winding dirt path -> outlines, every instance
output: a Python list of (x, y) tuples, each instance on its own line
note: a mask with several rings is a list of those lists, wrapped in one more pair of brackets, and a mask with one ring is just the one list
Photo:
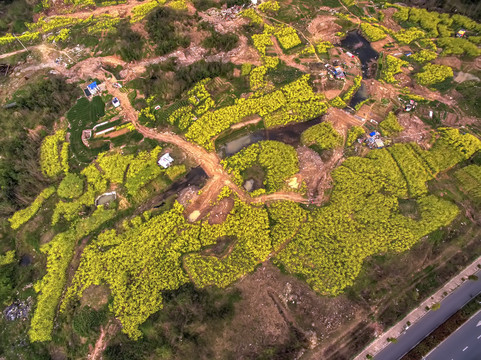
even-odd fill
[(96, 342), (94, 347), (90, 346), (89, 353), (87, 357), (88, 360), (102, 360), (102, 355), (107, 346), (109, 339), (120, 329), (117, 324), (110, 322), (105, 328), (101, 326), (100, 329), (100, 333), (99, 337)]
[(244, 201), (251, 203), (257, 203), (281, 200), (288, 200), (303, 203), (309, 202), (299, 193), (281, 192), (265, 195), (254, 198), (248, 195), (245, 191), (232, 181), (230, 176), (220, 163), (221, 159), (215, 152), (209, 152), (202, 147), (186, 140), (179, 135), (169, 132), (160, 132), (152, 128), (145, 127), (138, 122), (138, 112), (132, 107), (128, 98), (127, 94), (114, 87), (115, 77), (108, 79), (100, 73), (95, 75), (100, 79), (104, 79), (108, 91), (120, 100), (122, 108), (121, 112), (127, 119), (133, 123), (137, 130), (144, 136), (151, 139), (176, 145), (199, 164), (210, 178), (203, 190), (205, 191), (199, 202), (199, 208), (205, 208), (215, 201), (218, 194), (224, 186), (228, 186), (233, 191)]

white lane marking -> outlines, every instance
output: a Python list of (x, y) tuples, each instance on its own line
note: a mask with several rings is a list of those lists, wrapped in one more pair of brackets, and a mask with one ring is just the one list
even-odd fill
[(479, 339), (481, 338), (481, 335), (480, 335), (476, 338)]
[(462, 350), (463, 352), (468, 349), (468, 346), (467, 346)]

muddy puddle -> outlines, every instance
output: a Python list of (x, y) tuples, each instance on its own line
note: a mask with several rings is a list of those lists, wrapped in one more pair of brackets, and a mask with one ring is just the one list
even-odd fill
[(282, 142), (295, 147), (300, 145), (300, 136), (305, 130), (312, 126), (322, 122), (323, 118), (322, 116), (312, 120), (304, 122), (271, 129), (263, 129), (248, 133), (244, 131), (239, 131), (239, 137), (229, 141), (219, 147), (218, 152), (220, 157), (224, 158), (233, 155), (249, 145), (265, 140), (273, 140)]

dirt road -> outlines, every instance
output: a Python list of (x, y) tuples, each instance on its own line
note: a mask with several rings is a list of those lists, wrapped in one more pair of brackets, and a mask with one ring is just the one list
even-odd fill
[(137, 130), (146, 137), (151, 139), (176, 145), (199, 164), (210, 178), (203, 190), (202, 195), (196, 202), (197, 206), (188, 207), (193, 211), (197, 210), (200, 211), (205, 209), (216, 200), (217, 196), (223, 187), (227, 186), (239, 196), (244, 201), (251, 203), (257, 203), (270, 201), (287, 200), (303, 203), (307, 203), (307, 201), (300, 193), (280, 192), (262, 196), (255, 198), (250, 197), (245, 191), (233, 182), (230, 176), (220, 163), (221, 159), (215, 152), (209, 152), (200, 146), (190, 142), (178, 135), (170, 132), (160, 132), (152, 128), (145, 127), (138, 122), (138, 112), (132, 107), (128, 98), (127, 94), (114, 87), (115, 78), (106, 79), (100, 72), (97, 77), (104, 80), (108, 91), (120, 100), (122, 107), (121, 113), (130, 121), (134, 124)]

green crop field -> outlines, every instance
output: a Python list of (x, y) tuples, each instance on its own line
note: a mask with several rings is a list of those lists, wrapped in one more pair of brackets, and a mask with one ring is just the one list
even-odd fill
[(70, 124), (70, 133), (71, 150), (76, 160), (82, 163), (87, 163), (100, 152), (105, 151), (109, 148), (107, 143), (101, 145), (95, 148), (87, 148), (82, 142), (82, 131), (93, 127), (98, 120), (100, 118), (105, 115), (105, 105), (100, 96), (96, 96), (90, 101), (84, 97), (80, 98), (75, 105), (71, 108), (67, 114), (67, 118)]

